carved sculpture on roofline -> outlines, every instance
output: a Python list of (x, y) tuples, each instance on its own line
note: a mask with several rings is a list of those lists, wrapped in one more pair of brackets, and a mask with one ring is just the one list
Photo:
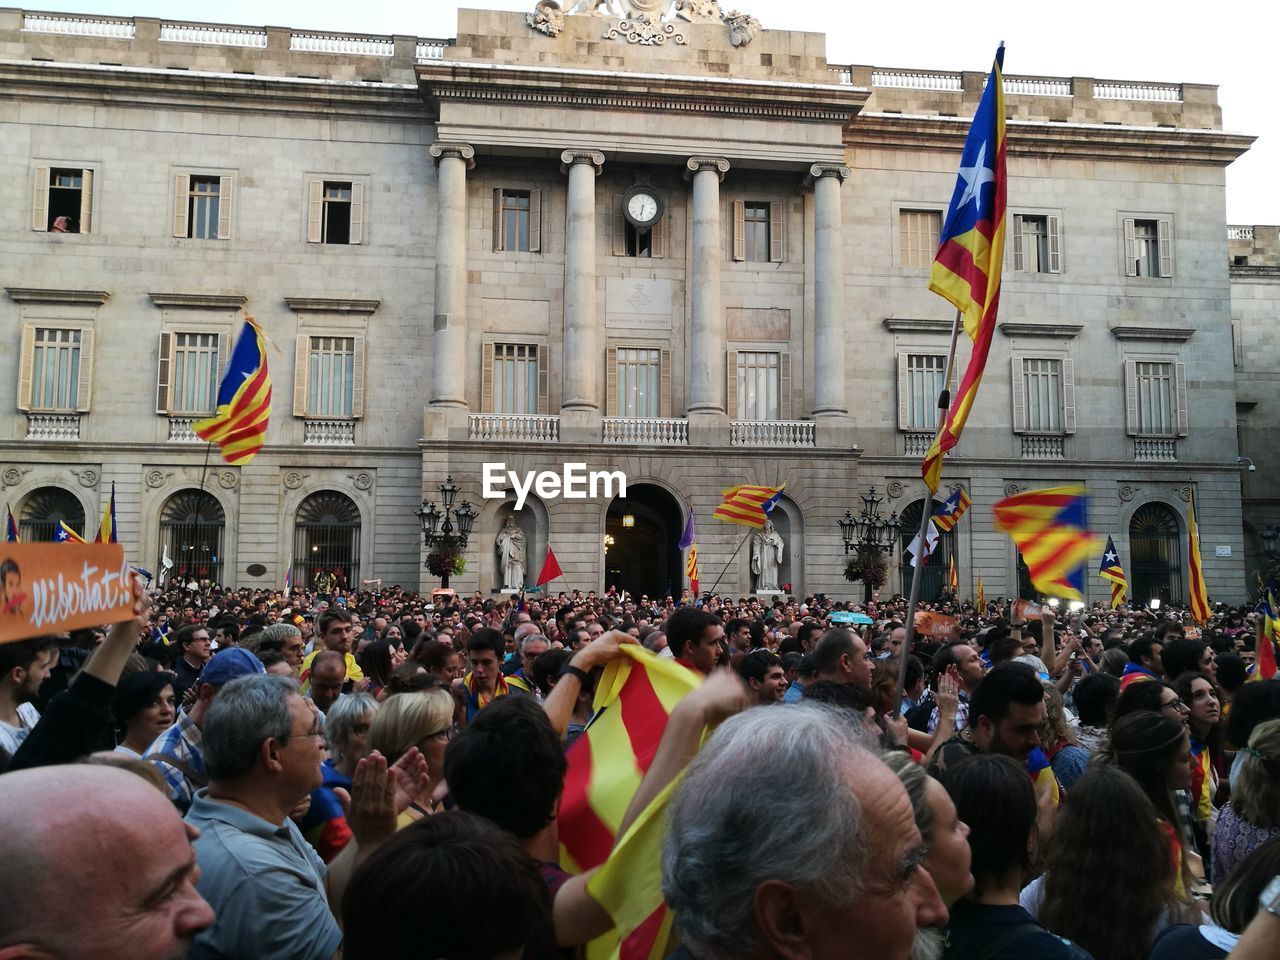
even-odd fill
[(526, 15), (526, 23), (532, 28), (552, 37), (558, 36), (563, 29), (564, 23), (564, 14), (556, 0), (539, 0), (532, 13)]
[(685, 36), (677, 31), (676, 21), (695, 23), (724, 23), (728, 29), (730, 42), (735, 47), (745, 46), (764, 29), (756, 18), (736, 11), (724, 12), (718, 0), (567, 0), (564, 8), (555, 0), (539, 0), (532, 13), (525, 15), (529, 27), (554, 38), (562, 32), (566, 16), (579, 15), (596, 16), (612, 20), (603, 34), (604, 39), (623, 39), (632, 44), (655, 46), (664, 44), (669, 40), (678, 45), (686, 44)]

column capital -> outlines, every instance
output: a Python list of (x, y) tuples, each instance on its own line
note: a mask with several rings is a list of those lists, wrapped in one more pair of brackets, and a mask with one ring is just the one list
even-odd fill
[(600, 174), (605, 158), (604, 154), (600, 151), (594, 150), (566, 149), (561, 154), (561, 174), (567, 174), (570, 167), (576, 164), (590, 164), (594, 169), (596, 175)]
[(429, 146), (429, 154), (438, 163), (443, 157), (451, 157), (459, 159), (465, 163), (468, 170), (474, 169), (475, 163), (475, 148), (467, 144), (438, 142)]
[(729, 161), (723, 158), (704, 156), (695, 156), (688, 159), (686, 163), (685, 179), (691, 179), (694, 174), (704, 171), (713, 171), (717, 173), (719, 182), (723, 180), (724, 176), (730, 169)]
[(851, 168), (843, 164), (824, 162), (819, 162), (811, 165), (804, 178), (802, 186), (806, 189), (810, 189), (816, 181), (825, 177), (835, 177), (841, 183), (852, 174)]

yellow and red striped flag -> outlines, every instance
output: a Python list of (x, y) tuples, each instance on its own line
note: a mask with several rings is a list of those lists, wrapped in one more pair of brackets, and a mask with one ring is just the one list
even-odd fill
[(98, 543), (118, 543), (117, 533), (118, 535), (116, 515), (115, 484), (113, 480), (110, 496), (107, 504), (104, 508), (103, 516), (93, 542)]
[(1189, 578), (1191, 616), (1196, 623), (1203, 624), (1209, 620), (1211, 614), (1203, 572), (1195, 510), (1194, 492), (1192, 492), (1189, 505), (1188, 528)]
[(775, 506), (786, 484), (774, 487), (761, 485), (739, 485), (722, 491), (722, 501), (713, 512), (713, 517), (722, 520), (759, 529), (763, 526), (768, 514)]
[(672, 791), (668, 786), (639, 816), (615, 850), (616, 831), (657, 750), (670, 712), (678, 701), (700, 684), (702, 678), (672, 660), (659, 658), (639, 645), (624, 645), (625, 658), (608, 664), (596, 688), (593, 721), (568, 753), (568, 768), (558, 821), (562, 866), (573, 873), (604, 865), (589, 881), (588, 889), (615, 920), (615, 931), (593, 942), (588, 953), (592, 958), (617, 956), (647, 960), (664, 956), (671, 923), (660, 890), (661, 849), (666, 801)]
[(948, 592), (954, 597), (957, 597), (959, 588), (958, 583), (958, 576), (954, 554), (951, 555), (947, 583)]
[(263, 446), (271, 409), (271, 382), (268, 368), (264, 333), (252, 317), (246, 316), (246, 323), (236, 343), (219, 388), (216, 409), (212, 417), (193, 423), (193, 429), (202, 439), (218, 444), (223, 459), (232, 464), (248, 464)]
[(59, 520), (55, 523), (54, 530), (54, 542), (61, 543), (73, 543), (84, 544), (88, 542), (85, 538), (81, 536), (63, 520)]
[(984, 587), (980, 573), (977, 578), (976, 597), (976, 604), (977, 610), (980, 616), (985, 616), (986, 612), (986, 601)]
[(1262, 618), (1256, 644), (1254, 667), (1246, 682), (1273, 679), (1277, 674), (1277, 642), (1280, 638), (1280, 611), (1274, 591), (1268, 587), (1259, 608)]
[(993, 508), (995, 526), (1009, 535), (1024, 558), (1032, 584), (1047, 595), (1084, 601), (1085, 565), (1094, 548), (1095, 538), (1088, 528), (1086, 490), (1080, 484), (1028, 491), (1009, 497), (995, 504)]

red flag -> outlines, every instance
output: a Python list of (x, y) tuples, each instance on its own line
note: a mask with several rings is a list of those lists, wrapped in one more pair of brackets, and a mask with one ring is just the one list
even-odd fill
[(563, 574), (552, 549), (549, 545), (542, 570), (536, 582), (536, 586), (541, 586), (563, 575)]

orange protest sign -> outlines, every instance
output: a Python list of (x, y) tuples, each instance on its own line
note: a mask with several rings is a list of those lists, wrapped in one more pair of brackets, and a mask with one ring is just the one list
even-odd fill
[(133, 601), (129, 568), (125, 560), (123, 547), (118, 544), (20, 543), (0, 542), (0, 643), (124, 621), (133, 617)]
[(916, 611), (914, 619), (915, 630), (917, 634), (941, 639), (959, 639), (961, 635), (960, 627), (956, 618), (942, 614), (928, 611)]
[(1044, 608), (1041, 604), (1024, 599), (1017, 599), (1013, 605), (1013, 617), (1015, 621), (1021, 621), (1033, 619), (1039, 619), (1042, 615)]

